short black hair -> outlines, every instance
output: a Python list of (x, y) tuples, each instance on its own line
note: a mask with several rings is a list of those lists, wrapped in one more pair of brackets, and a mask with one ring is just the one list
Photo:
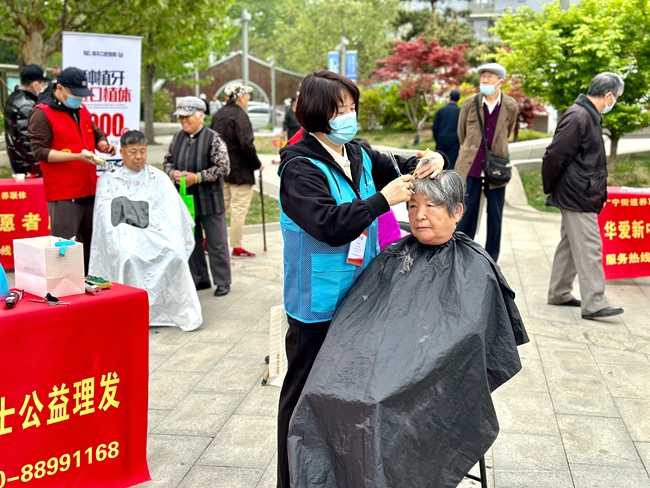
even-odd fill
[(328, 121), (336, 115), (339, 106), (344, 100), (344, 93), (347, 91), (353, 99), (357, 113), (359, 108), (359, 89), (353, 81), (339, 74), (326, 70), (311, 72), (302, 82), (296, 108), (296, 120), (309, 132), (322, 132), (328, 134), (332, 131)]
[(120, 144), (123, 149), (131, 145), (138, 144), (142, 144), (147, 145), (147, 140), (145, 135), (141, 132), (137, 130), (132, 130), (123, 134), (120, 138)]

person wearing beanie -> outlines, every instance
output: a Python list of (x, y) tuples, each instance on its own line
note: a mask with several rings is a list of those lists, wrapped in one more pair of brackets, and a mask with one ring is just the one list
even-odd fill
[(28, 133), (34, 157), (39, 160), (43, 175), (44, 190), (50, 217), (51, 235), (64, 238), (74, 238), (83, 243), (84, 255), (84, 271), (87, 275), (91, 248), (94, 204), (97, 180), (97, 161), (94, 153), (95, 149), (111, 156), (115, 156), (117, 147), (109, 143), (104, 133), (92, 122), (90, 114), (83, 102), (84, 97), (93, 97), (84, 71), (74, 67), (68, 67), (61, 72), (51, 88), (42, 93), (28, 120)]
[(454, 169), (458, 155), (460, 144), (457, 133), (457, 129), (460, 110), (458, 104), (461, 94), (459, 90), (453, 89), (450, 93), (448, 103), (436, 112), (432, 128), (433, 138), (436, 143), (436, 149), (446, 155), (450, 162), (450, 169)]
[(251, 87), (235, 81), (225, 87), (224, 92), (228, 99), (226, 105), (220, 108), (212, 118), (211, 128), (222, 136), (227, 146), (230, 160), (230, 173), (225, 179), (224, 191), (226, 204), (226, 213), (230, 212), (230, 244), (233, 249), (232, 258), (253, 258), (256, 254), (243, 248), (243, 230), (246, 217), (252, 198), (256, 170), (262, 171), (264, 167), (258, 157), (254, 144), (254, 136), (252, 126), (246, 111), (250, 99)]
[[(503, 210), (505, 200), (505, 184), (496, 184), (488, 182), (484, 173), (486, 152), (481, 129), (482, 123), (489, 151), (496, 156), (503, 158), (509, 158), (508, 140), (515, 128), (517, 121), (518, 105), (515, 99), (502, 92), (501, 88), (506, 78), (506, 69), (498, 63), (488, 63), (477, 68), (480, 77), (479, 94), (466, 99), (461, 108), (457, 130), (459, 141), (461, 145), (455, 169), (466, 180), (466, 211), (457, 228), (473, 239), (475, 235), (479, 216), (481, 193), (485, 194), (487, 202), (487, 237), (485, 249), (495, 262), (499, 259)], [(481, 109), (477, 109), (476, 99)]]

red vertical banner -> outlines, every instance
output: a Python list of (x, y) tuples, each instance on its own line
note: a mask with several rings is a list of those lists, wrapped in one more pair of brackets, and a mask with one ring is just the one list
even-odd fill
[(602, 243), (602, 263), (607, 280), (650, 276), (650, 189), (608, 187), (608, 199), (598, 219)]
[(50, 235), (49, 215), (44, 193), (43, 182), (42, 178), (30, 178), (19, 184), (12, 179), (0, 180), (0, 263), (5, 270), (14, 269), (13, 240), (17, 239)]

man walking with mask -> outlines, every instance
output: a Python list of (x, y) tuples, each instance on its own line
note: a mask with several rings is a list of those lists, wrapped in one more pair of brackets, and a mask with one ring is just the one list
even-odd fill
[[(561, 238), (554, 257), (548, 294), (548, 304), (581, 307), (582, 318), (590, 320), (623, 314), (623, 308), (611, 308), (605, 296), (605, 278), (602, 266), (602, 245), (597, 218), (607, 198), (607, 178), (606, 155), (602, 135), (602, 114), (608, 114), (624, 91), (624, 83), (619, 75), (609, 72), (603, 72), (594, 77), (586, 95), (580, 94), (573, 105), (566, 111), (558, 125), (551, 144), (547, 147), (542, 164), (543, 191), (549, 195), (546, 204), (562, 209)], [(572, 288), (577, 273), (582, 301), (573, 297)]]
[[(499, 256), (503, 210), (505, 199), (505, 185), (490, 184), (484, 176), (485, 158), (486, 154), (479, 119), (482, 123), (488, 148), (494, 155), (505, 158), (509, 157), (508, 138), (514, 130), (517, 120), (518, 107), (515, 100), (501, 91), (506, 75), (506, 69), (498, 63), (491, 63), (478, 67), (480, 78), (480, 93), (465, 100), (461, 109), (458, 125), (458, 137), (461, 145), (455, 169), (466, 181), (466, 211), (457, 228), (473, 239), (476, 232), (479, 214), (481, 192), (485, 194), (487, 201), (487, 238), (485, 249), (496, 263)], [(480, 108), (477, 113), (475, 97), (479, 97)]]
[(7, 152), (14, 173), (23, 173), (29, 176), (41, 176), (41, 171), (39, 163), (33, 156), (30, 146), (27, 124), (30, 112), (36, 104), (38, 95), (44, 91), (46, 84), (50, 79), (41, 67), (34, 63), (24, 67), (20, 76), (20, 85), (16, 86), (14, 92), (8, 97), (4, 107), (5, 121), (5, 136)]
[[(51, 221), (51, 235), (68, 239), (74, 237), (84, 245), (84, 269), (87, 274), (90, 254), (93, 222), (93, 211), (97, 178), (96, 164), (93, 155), (95, 149), (112, 156), (116, 154), (116, 147), (108, 143), (106, 136), (92, 122), (89, 111), (82, 103), (84, 97), (92, 97), (84, 72), (74, 67), (69, 67), (61, 72), (53, 86), (44, 93), (30, 115), (28, 123), (29, 136), (34, 157), (39, 160), (43, 173), (45, 196)], [(83, 149), (91, 152), (84, 154)]]

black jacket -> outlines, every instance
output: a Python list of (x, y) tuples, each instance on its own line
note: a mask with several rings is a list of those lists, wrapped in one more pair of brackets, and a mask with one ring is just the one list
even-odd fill
[(255, 183), (254, 171), (261, 167), (261, 162), (258, 158), (254, 144), (254, 135), (248, 114), (240, 107), (233, 103), (227, 103), (214, 114), (211, 124), (211, 129), (219, 133), (227, 145), (230, 162), (230, 174), (223, 179), (227, 182), (238, 185), (249, 184), (251, 185)]
[(544, 192), (550, 194), (545, 204), (562, 209), (580, 212), (591, 212), (600, 213), (607, 198), (607, 175), (605, 147), (602, 136), (601, 116), (594, 105), (586, 96), (581, 94), (560, 120), (551, 143), (547, 148), (542, 162), (542, 175)]
[(13, 93), (8, 98), (4, 106), (5, 120), (5, 134), (7, 153), (15, 172), (20, 173), (41, 175), (40, 163), (34, 157), (30, 148), (30, 144), (28, 134), (28, 118), (31, 111), (36, 104), (38, 96), (18, 84)]
[[(280, 199), (283, 211), (300, 227), (313, 237), (331, 246), (340, 246), (350, 243), (360, 235), (376, 218), (390, 209), (387, 201), (380, 190), (398, 176), (389, 157), (373, 150), (367, 151), (372, 163), (372, 175), (377, 193), (365, 200), (359, 198), (351, 202), (338, 205), (331, 193), (326, 175), (305, 157), (316, 159), (327, 164), (342, 173), (340, 167), (316, 139), (305, 131), (301, 140), (292, 146), (287, 146), (280, 150), (281, 162), (279, 172), (281, 176), (280, 191)], [(345, 145), (351, 167), (352, 181), (343, 175), (358, 195), (362, 164), (361, 146), (354, 141)], [(414, 157), (407, 159), (396, 156), (402, 175), (412, 172), (417, 165), (418, 159)], [(449, 165), (445, 157), (445, 167)]]
[(287, 140), (291, 139), (300, 129), (301, 127), (300, 123), (297, 120), (294, 111), (290, 105), (286, 110), (284, 119), (283, 124), (283, 129), (287, 134)]
[(432, 130), (434, 140), (438, 143), (443, 142), (460, 144), (458, 139), (457, 130), (458, 123), (460, 112), (460, 107), (455, 103), (449, 103), (438, 110), (435, 115)]

